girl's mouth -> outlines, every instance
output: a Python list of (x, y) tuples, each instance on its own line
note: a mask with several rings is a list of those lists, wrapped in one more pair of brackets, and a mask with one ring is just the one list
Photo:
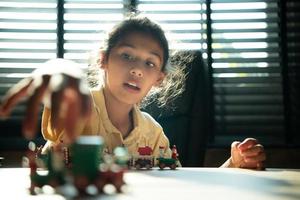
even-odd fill
[(136, 92), (140, 91), (140, 89), (137, 85), (136, 83), (128, 82), (123, 84), (125, 85), (124, 86), (130, 90), (131, 91), (135, 91)]

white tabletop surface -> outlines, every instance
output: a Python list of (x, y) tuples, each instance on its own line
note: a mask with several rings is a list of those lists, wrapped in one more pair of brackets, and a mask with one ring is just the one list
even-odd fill
[[(108, 199), (130, 199), (145, 200), (149, 199), (156, 200), (164, 199), (181, 200), (193, 200), (197, 199), (206, 200), (214, 200), (235, 199), (242, 200), (246, 199), (253, 200), (300, 200), (300, 170), (286, 169), (268, 169), (265, 171), (258, 171), (242, 169), (210, 168), (179, 168), (176, 170), (160, 170), (155, 168), (151, 170), (130, 171), (125, 173), (126, 191), (120, 194), (105, 194), (82, 198), (79, 199), (99, 199), (103, 200)], [(0, 176), (1, 200), (8, 199), (54, 199), (52, 200), (67, 199), (63, 196), (58, 194), (41, 194), (34, 196), (30, 195), (27, 188), (30, 186), (29, 172), (29, 168), (0, 168)]]

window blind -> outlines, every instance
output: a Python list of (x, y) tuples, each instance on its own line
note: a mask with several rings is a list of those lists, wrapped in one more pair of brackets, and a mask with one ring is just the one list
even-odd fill
[(137, 10), (142, 13), (142, 14), (159, 23), (165, 31), (170, 44), (170, 48), (173, 49), (182, 50), (186, 49), (193, 50), (200, 50), (205, 51), (207, 47), (206, 42), (206, 5), (204, 4), (205, 0), (186, 0), (188, 1), (180, 0), (139, 0), (137, 6)]
[(83, 67), (87, 66), (87, 60), (93, 50), (99, 49), (100, 45), (104, 38), (107, 31), (109, 31), (112, 26), (123, 19), (124, 13), (124, 4), (123, 0), (66, 0), (64, 6), (64, 58), (73, 60), (77, 62), (82, 63)]
[[(57, 10), (58, 0), (47, 0), (43, 1), (33, 0), (14, 0), (12, 1), (1, 1), (0, 31), (0, 98), (2, 99), (4, 95), (10, 87), (29, 74), (42, 63), (49, 59), (57, 57), (57, 49), (62, 48), (57, 46), (57, 26), (58, 22), (57, 15)], [(122, 0), (106, 0), (108, 1), (98, 0), (83, 1), (75, 0), (64, 0), (63, 3), (63, 21), (62, 26), (63, 42), (59, 45), (63, 46), (63, 57), (81, 63), (83, 68), (87, 66), (87, 60), (91, 51), (99, 48), (99, 43), (103, 38), (106, 30), (118, 21), (122, 20), (124, 12)], [(23, 117), (25, 109), (25, 104), (20, 104), (12, 111), (12, 116), (9, 120), (16, 121), (20, 121)]]
[[(18, 0), (2, 0), (0, 3), (0, 81), (0, 98), (2, 99), (5, 92), (14, 84), (31, 73), (34, 69), (47, 60), (56, 57), (56, 0), (46, 0), (42, 1), (36, 0), (28, 0), (24, 1)], [(13, 111), (11, 120), (19, 120), (24, 112), (25, 106), (21, 104)]]
[(229, 144), (234, 139), (241, 139), (247, 137), (256, 137), (266, 144), (272, 142), (272, 144), (279, 144), (284, 142), (284, 115), (282, 87), (282, 80), (279, 50), (279, 9), (277, 0), (260, 1), (254, 0), (243, 1), (233, 0), (212, 0), (211, 6), (212, 50), (212, 59), (215, 114), (214, 125), (214, 144)]

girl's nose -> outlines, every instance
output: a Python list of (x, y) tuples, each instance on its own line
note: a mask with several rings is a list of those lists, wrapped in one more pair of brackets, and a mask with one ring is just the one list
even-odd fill
[(141, 77), (143, 77), (143, 73), (141, 69), (138, 67), (132, 67), (130, 71), (130, 74), (134, 76)]

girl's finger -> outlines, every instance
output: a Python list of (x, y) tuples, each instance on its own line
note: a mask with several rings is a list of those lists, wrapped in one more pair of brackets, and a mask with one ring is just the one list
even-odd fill
[(262, 152), (255, 156), (252, 156), (244, 157), (244, 161), (247, 163), (256, 163), (260, 162), (265, 161), (266, 157), (265, 153)]
[(92, 105), (91, 96), (90, 91), (86, 82), (82, 80), (79, 80), (78, 83), (78, 93), (80, 94), (81, 98), (82, 105), (81, 106), (81, 114), (83, 118), (89, 118), (91, 113)]
[(68, 86), (68, 77), (61, 74), (56, 74), (58, 75), (53, 75), (51, 79), (50, 84), (51, 98), (50, 96), (51, 102), (50, 101), (51, 111), (51, 128), (54, 129), (59, 129), (61, 128), (63, 124), (61, 119), (65, 117), (61, 116), (64, 115), (65, 111), (65, 103), (63, 99), (64, 99), (64, 91)]
[(29, 99), (27, 104), (27, 108), (25, 113), (25, 117), (23, 123), (23, 132), (26, 138), (31, 139), (34, 137), (36, 130), (39, 117), (38, 116), (39, 111), (40, 107), (40, 103), (47, 89), (49, 83), (50, 77), (48, 76), (43, 76), (42, 79), (42, 81), (39, 86), (35, 85), (37, 86), (35, 91), (33, 91), (33, 93), (31, 97)]
[(243, 142), (238, 145), (239, 150), (242, 152), (245, 150), (246, 150), (259, 143), (258, 142), (256, 139), (252, 138), (248, 138), (243, 141)]
[(240, 141), (234, 141), (233, 143), (232, 141), (231, 148), (236, 149), (237, 149), (240, 143)]
[(241, 164), (240, 168), (241, 166), (241, 168), (252, 169), (256, 169), (257, 167), (257, 163), (255, 162), (248, 162), (250, 163), (243, 162), (245, 163)]
[(7, 93), (3, 100), (2, 104), (0, 108), (0, 116), (8, 116), (11, 111), (13, 107), (23, 99), (28, 96), (28, 91), (29, 91), (31, 86), (32, 86), (33, 79), (29, 78), (27, 78), (22, 80), (10, 89)]
[(255, 145), (251, 147), (248, 149), (244, 150), (241, 154), (242, 156), (247, 157), (255, 156), (261, 153), (262, 152), (264, 152), (264, 147), (260, 144), (256, 144), (258, 145)]
[(81, 95), (81, 114), (83, 118), (89, 119), (91, 115), (92, 107), (92, 103), (90, 95)]
[(259, 170), (265, 170), (265, 162), (260, 162), (256, 164), (256, 169)]
[(61, 119), (65, 118), (62, 116), (65, 110), (65, 104), (63, 101), (63, 91), (61, 90), (59, 91), (53, 92), (51, 95), (51, 122), (50, 120), (51, 127), (53, 130), (61, 128), (63, 124)]
[(79, 97), (78, 93), (71, 89), (67, 89), (64, 93), (64, 100), (66, 103), (66, 109), (65, 124), (64, 124), (67, 136), (70, 141), (74, 141), (77, 134), (75, 129), (80, 118), (81, 105), (81, 101)]

